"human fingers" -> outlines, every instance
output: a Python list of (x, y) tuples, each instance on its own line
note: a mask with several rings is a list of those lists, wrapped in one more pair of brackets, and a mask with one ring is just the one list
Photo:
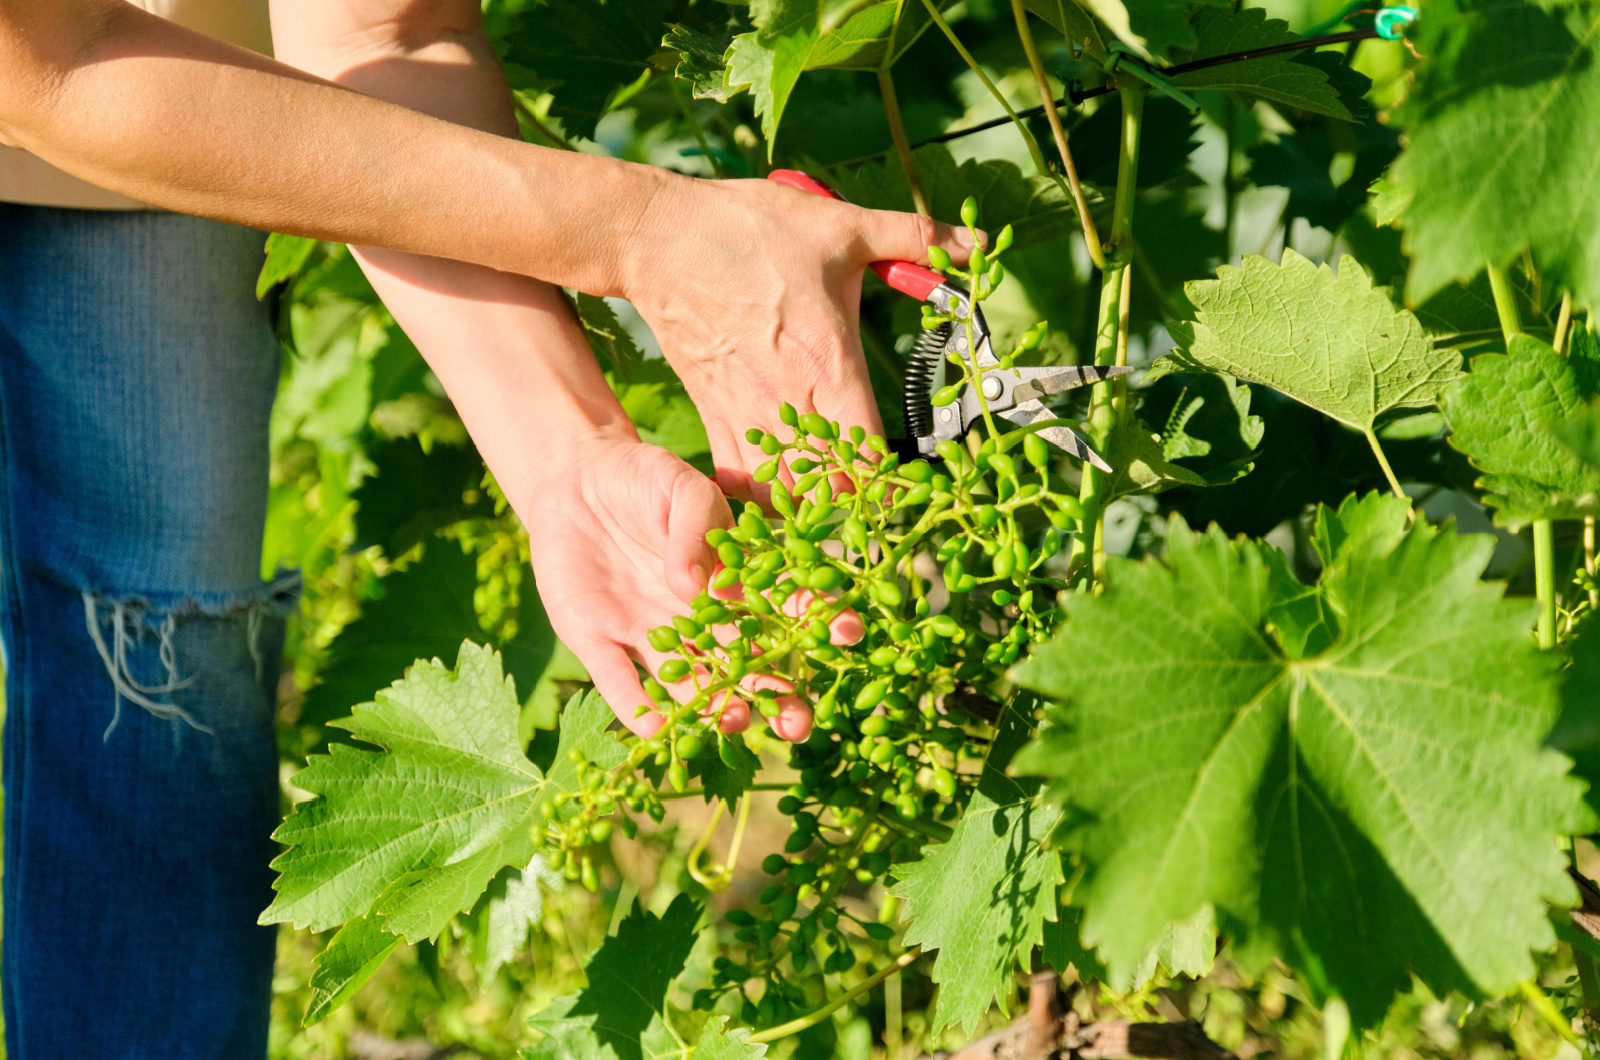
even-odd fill
[(652, 707), (642, 714), (636, 712), (640, 705), (651, 706), (630, 655), (618, 645), (593, 641), (586, 644), (570, 645), (588, 671), (597, 691), (624, 725), (641, 738), (648, 739), (654, 736), (664, 723), (665, 717)]
[(785, 740), (798, 743), (808, 738), (813, 727), (813, 714), (811, 708), (804, 698), (794, 693), (792, 682), (775, 675), (762, 674), (751, 676), (740, 684), (759, 696), (763, 691), (774, 693), (774, 702), (779, 712), (768, 719), (769, 726), (776, 735)]
[(705, 590), (716, 566), (716, 554), (705, 538), (709, 529), (731, 527), (734, 521), (730, 507), (716, 484), (698, 473), (687, 470), (676, 478), (668, 503), (667, 538), (663, 554), (663, 572), (668, 587), (683, 602), (690, 603)]
[[(858, 244), (868, 261), (901, 260), (927, 264), (927, 251), (930, 246), (937, 246), (946, 251), (955, 264), (965, 264), (974, 246), (972, 233), (964, 227), (949, 225), (921, 215), (896, 211), (864, 210), (858, 221)], [(980, 231), (978, 236), (986, 242), (985, 234)]]

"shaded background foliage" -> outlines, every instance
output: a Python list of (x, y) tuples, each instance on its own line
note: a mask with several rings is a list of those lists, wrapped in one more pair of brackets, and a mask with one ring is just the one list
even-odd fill
[[(536, 765), (552, 764), (559, 705), (584, 685), (583, 667), (553, 636), (528, 564), (526, 542), (439, 385), (342, 247), (272, 238), (263, 292), (277, 300), (286, 367), (273, 425), (272, 491), (263, 573), (291, 566), (306, 572), (306, 602), (292, 624), (279, 727), (285, 779), (342, 730), (327, 727), (423, 657), (452, 661), (463, 638), (497, 646), (522, 698), (519, 733)], [(1138, 192), (1131, 361), (1146, 367), (1173, 345), (1167, 325), (1195, 316), (1184, 286), (1247, 254), (1296, 250), (1317, 263), (1348, 253), (1380, 283), (1421, 297), (1415, 313), (1430, 335), (1475, 355), (1505, 351), (1486, 276), (1428, 261), (1420, 282), (1387, 206), (1367, 193), (1398, 155), (1397, 105), (1427, 117), (1440, 89), (1426, 78), (1416, 99), (1400, 44), (1375, 42), (1283, 60), (1285, 77), (1320, 70), (1334, 99), (1319, 110), (1230, 93), (1222, 80), (1190, 82), (1199, 113), (1157, 95), (1146, 106)], [(730, 88), (722, 58), (739, 35), (757, 33), (769, 5), (690, 0), (486, 0), (486, 18), (512, 83), (525, 139), (716, 177), (760, 177), (773, 165), (809, 169), (864, 205), (911, 210), (913, 196), (892, 144), (876, 74), (885, 46), (852, 44), (838, 26), (743, 92)], [(657, 838), (620, 846), (598, 897), (551, 880), (543, 891), (502, 872), (478, 907), (436, 942), (407, 947), (346, 1007), (307, 1031), (309, 960), (326, 939), (284, 930), (273, 1039), (275, 1058), (379, 1056), (390, 1039), (421, 1039), (459, 1055), (510, 1056), (532, 1039), (526, 1019), (583, 980), (583, 966), (635, 901), (666, 916), (676, 894), (707, 895), (686, 871), (686, 851), (706, 812), (677, 809)], [(1170, 515), (1269, 539), (1308, 580), (1321, 568), (1310, 510), (1386, 486), (1363, 436), (1266, 386), (1172, 374), (1137, 392), (1137, 414), (1172, 466), (1218, 484), (1200, 488), (1181, 476), (1119, 501), (1108, 515), (1108, 550), (1133, 558), (1165, 551)], [(1016, 226), (1008, 284), (985, 309), (1002, 343), (1042, 318), (1052, 325), (1041, 363), (1082, 363), (1092, 356), (1098, 283), (1066, 194), (1035, 170), (1017, 130), (1005, 125), (914, 153), (931, 213), (952, 223), (968, 194), (979, 198), (984, 227)], [(1075, 1002), (1087, 1013), (1199, 1019), (1216, 1039), (1240, 1051), (1313, 1056), (1323, 1048), (1325, 986), (1270, 963), (1169, 950), (1134, 989), (1081, 991)], [(1363, 999), (1373, 1055), (1553, 1055), (1561, 1043), (1516, 1001), (1488, 1002), (1420, 987), (1391, 1008)], [(642, 436), (707, 469), (708, 448), (696, 412), (630, 306), (574, 293), (595, 353)], [(1000, 116), (997, 105), (914, 3), (894, 46), (894, 86), (911, 143)], [(927, 1036), (935, 984), (923, 964), (781, 1048), (802, 1057), (912, 1056), (944, 1040)], [(1375, 425), (1398, 475), (1432, 518), (1454, 515), (1465, 529), (1491, 530), (1468, 459), (1450, 445), (1438, 414), (1396, 409)], [(864, 347), (888, 432), (901, 433), (900, 380), (918, 309), (868, 276), (862, 310)], [(1039, 101), (1005, 2), (968, 0), (943, 8), (965, 44), (1017, 107)], [(1116, 174), (1119, 103), (1111, 94), (1064, 114), (1095, 218), (1105, 228)], [(1203, 55), (1208, 21), (1227, 5), (1132, 4), (1151, 50)], [(1488, 570), (1531, 592), (1525, 536), (1502, 529)], [(1331, 0), (1271, 0), (1258, 6), (1302, 32), (1342, 13)], [(1544, 335), (1561, 290), (1512, 273), (1531, 332)], [(1089, 74), (1060, 34), (1039, 31), (1046, 67), (1068, 88)], [(1560, 15), (1523, 15), (1542, 48), (1559, 57), (1575, 38)], [(1044, 946), (1085, 971), (1098, 966), (1067, 927), (1052, 928)], [(1543, 959), (1544, 982), (1563, 1004), (1573, 995), (1564, 951)], [(713, 953), (703, 944), (684, 954), (687, 984), (706, 981)], [(1421, 45), (1465, 67), (1474, 46), (1446, 39)], [(1564, 582), (1582, 553), (1571, 531), (1557, 541)], [(746, 899), (764, 883), (748, 864), (729, 897)], [(1059, 24), (1071, 6), (1029, 2), (1036, 15)], [(1028, 125), (1053, 162), (1048, 126), (1038, 117)], [(1518, 86), (1492, 63), (1485, 79)]]

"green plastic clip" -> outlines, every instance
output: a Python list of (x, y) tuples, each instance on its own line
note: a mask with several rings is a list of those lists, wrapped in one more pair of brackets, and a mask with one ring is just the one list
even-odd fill
[(1406, 29), (1418, 18), (1418, 10), (1405, 4), (1385, 8), (1377, 12), (1374, 19), (1374, 28), (1382, 39), (1393, 41), (1403, 39)]

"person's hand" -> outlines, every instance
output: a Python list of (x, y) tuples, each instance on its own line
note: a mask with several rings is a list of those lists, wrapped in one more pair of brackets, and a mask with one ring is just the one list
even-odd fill
[(763, 180), (708, 181), (674, 178), (662, 181), (647, 209), (645, 231), (631, 252), (621, 293), (639, 308), (704, 419), (720, 485), (729, 496), (758, 500), (751, 473), (768, 458), (744, 438), (749, 427), (779, 432), (778, 407), (783, 402), (882, 435), (858, 332), (862, 274), (870, 262), (891, 258), (925, 262), (929, 245), (944, 247), (956, 262), (964, 262), (970, 249), (969, 233), (915, 214), (867, 210)]
[[(704, 538), (709, 529), (732, 526), (731, 511), (716, 484), (664, 448), (619, 436), (585, 439), (570, 446), (566, 460), (541, 470), (537, 480), (514, 486), (501, 482), (530, 531), (533, 566), (538, 589), (557, 636), (582, 660), (597, 688), (624, 724), (641, 736), (652, 736), (664, 720), (656, 711), (636, 716), (636, 707), (650, 704), (634, 665), (638, 661), (654, 672), (668, 656), (649, 647), (647, 631), (668, 622), (707, 587), (716, 556)], [(785, 739), (804, 740), (811, 729), (811, 711), (798, 696), (779, 696), (780, 714), (771, 720), (772, 730)], [(723, 706), (722, 730), (735, 733), (749, 726), (749, 703), (734, 697)], [(693, 692), (686, 686), (671, 689), (677, 695)]]

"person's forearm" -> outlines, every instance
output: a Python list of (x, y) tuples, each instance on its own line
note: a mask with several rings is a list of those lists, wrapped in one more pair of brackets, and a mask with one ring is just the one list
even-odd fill
[(652, 196), (672, 175), (619, 161), (537, 147), (444, 121), (340, 87), (257, 55), (191, 32), (117, 0), (0, 0), (0, 138), (94, 183), (168, 209), (278, 231), (458, 258), (604, 294), (617, 293), (622, 254)]
[[(570, 450), (584, 435), (637, 436), (599, 369), (563, 294), (547, 283), (467, 263), (368, 247), (355, 247), (358, 258), (378, 294), (437, 373), (484, 455), (515, 503), (524, 500), (516, 493), (556, 465), (551, 455)], [(275, 51), (288, 64), (367, 94), (488, 132), (515, 136), (517, 129), (508, 89), (481, 24), (477, 0), (427, 0), (426, 5), (397, 0), (273, 0)]]

